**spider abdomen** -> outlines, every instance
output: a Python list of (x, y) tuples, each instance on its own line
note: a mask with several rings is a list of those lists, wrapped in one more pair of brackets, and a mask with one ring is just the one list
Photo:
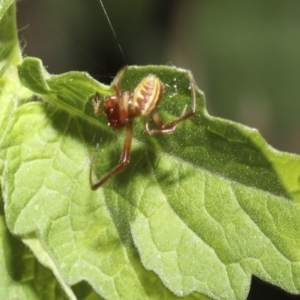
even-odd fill
[(137, 115), (145, 116), (151, 114), (156, 107), (157, 107), (162, 95), (163, 90), (163, 86), (160, 80), (154, 75), (149, 75), (143, 79), (138, 85), (135, 89), (133, 95), (133, 103), (134, 109)]

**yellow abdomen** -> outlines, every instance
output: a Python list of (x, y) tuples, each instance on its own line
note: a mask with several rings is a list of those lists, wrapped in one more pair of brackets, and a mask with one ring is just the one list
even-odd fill
[(138, 85), (135, 89), (133, 95), (133, 104), (135, 113), (139, 115), (144, 116), (151, 114), (154, 109), (158, 106), (163, 90), (163, 86), (160, 80), (154, 75), (149, 75), (143, 79)]

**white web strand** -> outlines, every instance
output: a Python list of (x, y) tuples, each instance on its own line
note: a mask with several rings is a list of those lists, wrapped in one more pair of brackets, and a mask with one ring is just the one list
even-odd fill
[(112, 31), (119, 48), (124, 60), (126, 65), (128, 64), (126, 58), (124, 54), (124, 52), (118, 39), (111, 22), (109, 18), (105, 8), (103, 4), (102, 0), (99, 0), (100, 3), (102, 7), (108, 22)]

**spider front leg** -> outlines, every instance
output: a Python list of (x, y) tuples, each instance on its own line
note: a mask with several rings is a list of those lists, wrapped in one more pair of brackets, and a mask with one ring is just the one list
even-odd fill
[(190, 71), (188, 74), (189, 75), (190, 83), (192, 94), (192, 110), (186, 114), (186, 110), (187, 106), (185, 106), (179, 118), (167, 124), (163, 124), (163, 123), (157, 112), (154, 112), (152, 115), (153, 120), (159, 129), (151, 129), (149, 125), (150, 117), (146, 118), (145, 121), (145, 131), (150, 135), (165, 134), (174, 132), (179, 124), (180, 123), (184, 121), (193, 116), (196, 112), (197, 105), (196, 100), (197, 100), (194, 79)]
[[(92, 100), (92, 102), (94, 109), (94, 115), (97, 116), (98, 116), (104, 112), (104, 110), (102, 106), (101, 108), (102, 102), (102, 101), (98, 93), (97, 93)], [(115, 95), (110, 97), (106, 98), (106, 100), (109, 99), (114, 102), (117, 103), (118, 103), (120, 98), (122, 97), (120, 88), (119, 83), (117, 83), (114, 85), (115, 91)], [(105, 103), (105, 100), (104, 101)]]
[(103, 109), (100, 109), (101, 101), (100, 97), (97, 93), (92, 100), (92, 102), (94, 109), (94, 115), (97, 116), (98, 116), (103, 113)]
[(92, 179), (93, 167), (97, 152), (97, 148), (92, 158), (90, 166), (90, 171), (89, 176), (91, 189), (94, 190), (98, 189), (100, 187), (108, 180), (113, 176), (119, 173), (129, 164), (132, 139), (132, 122), (129, 122), (126, 127), (126, 134), (122, 153), (120, 161), (120, 163), (113, 169), (101, 179), (97, 182), (95, 183), (94, 184)]

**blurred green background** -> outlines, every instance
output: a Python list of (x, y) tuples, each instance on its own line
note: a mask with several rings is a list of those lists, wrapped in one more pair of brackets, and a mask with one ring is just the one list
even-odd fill
[[(101, 6), (99, 0), (24, 0), (18, 3), (18, 28), (24, 55), (36, 56), (43, 60), (50, 73), (60, 73), (72, 70), (86, 71), (100, 81), (110, 83), (115, 73), (125, 65), (168, 64), (191, 70), (195, 77), (197, 84), (206, 94), (208, 111), (212, 115), (240, 122), (246, 125), (257, 128), (268, 142), (279, 150), (300, 153), (300, 142), (299, 138), (300, 120), (300, 0), (256, 0), (240, 1), (236, 0), (218, 1), (184, 0), (103, 0), (104, 4), (124, 53), (125, 59), (120, 51)], [(289, 299), (277, 289), (274, 295), (270, 296), (270, 291), (265, 289), (268, 299)], [(257, 294), (254, 284), (248, 299), (263, 299), (261, 290)]]

